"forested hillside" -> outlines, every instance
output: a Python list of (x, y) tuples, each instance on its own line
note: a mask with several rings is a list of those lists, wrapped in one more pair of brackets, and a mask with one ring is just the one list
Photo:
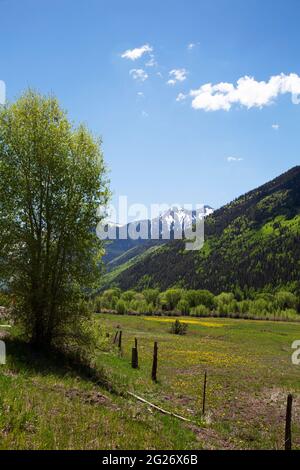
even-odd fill
[(110, 273), (109, 284), (118, 286), (123, 289), (153, 287), (164, 289), (175, 285), (188, 288), (207, 289), (216, 294), (228, 290), (233, 291), (240, 288), (245, 291), (252, 289), (273, 288), (290, 284), (298, 285), (300, 274), (300, 166), (297, 166), (268, 183), (242, 196), (216, 211), (206, 219), (205, 230), (205, 244), (201, 251), (193, 252), (185, 251), (184, 241), (171, 242), (147, 254), (132, 260), (129, 266), (119, 267), (115, 273)]

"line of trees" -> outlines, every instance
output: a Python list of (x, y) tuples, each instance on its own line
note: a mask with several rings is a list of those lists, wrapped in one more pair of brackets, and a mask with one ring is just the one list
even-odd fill
[(224, 292), (216, 296), (207, 290), (189, 290), (174, 288), (161, 292), (157, 289), (146, 289), (140, 292), (130, 290), (123, 292), (118, 288), (113, 288), (105, 291), (95, 299), (95, 312), (114, 312), (120, 314), (177, 315), (202, 317), (215, 316), (238, 318), (296, 320), (300, 320), (300, 299), (295, 293), (283, 289), (272, 292), (253, 292), (251, 298), (247, 298), (240, 290), (234, 293)]

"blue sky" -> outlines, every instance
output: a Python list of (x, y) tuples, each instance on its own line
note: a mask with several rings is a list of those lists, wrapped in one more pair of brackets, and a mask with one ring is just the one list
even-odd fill
[[(300, 2), (296, 0), (150, 0), (72, 0), (0, 0), (0, 80), (5, 80), (8, 100), (14, 100), (28, 85), (44, 93), (53, 92), (75, 122), (85, 121), (94, 133), (102, 136), (106, 162), (110, 170), (111, 185), (115, 200), (118, 195), (127, 195), (131, 203), (205, 203), (218, 207), (299, 163), (300, 106), (296, 92), (299, 86)], [(238, 87), (237, 80), (254, 76), (255, 82), (245, 79)], [(141, 51), (131, 52), (144, 46), (145, 53), (133, 60)], [(211, 88), (221, 83), (228, 83), (226, 91), (221, 87)], [(212, 85), (205, 93), (201, 87), (206, 84)], [(220, 95), (221, 104), (215, 101), (215, 94)]]

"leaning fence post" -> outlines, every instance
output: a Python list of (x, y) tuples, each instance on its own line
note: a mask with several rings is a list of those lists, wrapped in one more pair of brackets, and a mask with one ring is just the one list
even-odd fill
[(291, 450), (292, 448), (292, 434), (291, 430), (292, 414), (292, 407), (293, 397), (290, 393), (287, 398), (286, 418), (285, 431), (285, 450)]
[(202, 414), (204, 417), (205, 413), (206, 398), (206, 394), (207, 378), (207, 373), (205, 370), (204, 378), (203, 389), (203, 393), (202, 410)]
[(116, 331), (113, 342), (113, 344), (116, 344), (119, 331)]
[(119, 335), (118, 346), (121, 351), (122, 345), (122, 330), (120, 330)]
[(158, 344), (156, 341), (154, 344), (153, 358), (152, 371), (152, 380), (156, 382), (157, 380), (157, 366), (158, 348)]
[(138, 367), (138, 351), (137, 344), (137, 340), (135, 337), (135, 346), (136, 347), (132, 348), (132, 368), (137, 369)]

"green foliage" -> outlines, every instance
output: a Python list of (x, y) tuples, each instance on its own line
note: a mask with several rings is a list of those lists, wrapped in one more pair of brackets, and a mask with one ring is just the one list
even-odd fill
[(160, 292), (158, 299), (158, 307), (162, 310), (168, 310), (168, 301), (166, 297), (165, 292), (161, 293)]
[(208, 316), (210, 312), (208, 308), (206, 306), (202, 305), (199, 305), (191, 309), (191, 315), (197, 317), (204, 317)]
[(235, 304), (233, 304), (234, 300), (234, 295), (231, 293), (222, 292), (224, 293), (219, 294), (215, 299), (217, 312), (221, 315), (228, 315), (234, 311), (235, 309)]
[(145, 298), (148, 303), (153, 303), (151, 304), (156, 305), (158, 300), (159, 294), (159, 289), (147, 289), (143, 291), (143, 294)]
[(6, 293), (0, 292), (0, 306), (5, 307), (9, 307), (11, 304), (11, 297)]
[(116, 306), (116, 310), (118, 314), (125, 314), (127, 313), (127, 309), (126, 304), (123, 299), (122, 301), (121, 298), (119, 301), (118, 299)]
[(287, 291), (280, 291), (276, 293), (275, 298), (277, 303), (280, 310), (291, 309), (296, 309), (297, 305), (297, 297), (293, 294)]
[[(164, 292), (158, 293), (157, 289), (151, 290), (146, 290), (142, 292), (130, 291), (121, 293), (117, 290), (110, 289), (102, 294), (95, 302), (96, 311), (100, 311), (98, 305), (102, 306), (103, 311), (108, 311), (117, 312), (121, 314), (128, 313), (144, 315), (160, 315), (164, 313), (166, 315), (189, 315), (199, 317), (209, 317), (213, 316), (218, 317), (277, 320), (289, 320), (300, 321), (300, 315), (297, 314), (297, 308), (299, 305), (299, 297), (291, 292), (282, 290), (275, 293), (263, 291), (264, 292), (256, 292), (251, 288), (247, 293), (238, 291), (235, 294), (231, 292), (223, 292), (217, 296), (206, 290), (198, 290), (170, 289)], [(126, 302), (124, 299), (132, 299)], [(246, 298), (247, 294), (251, 298)], [(106, 300), (110, 298), (110, 303)]]
[(82, 343), (87, 339), (88, 323), (90, 319), (90, 312), (84, 301), (87, 295), (94, 287), (99, 277), (99, 262), (103, 253), (103, 248), (94, 230), (100, 219), (97, 215), (97, 206), (107, 203), (108, 193), (101, 145), (83, 125), (74, 129), (55, 98), (47, 97), (29, 91), (14, 103), (0, 108), (0, 250), (1, 254), (0, 281), (5, 283), (14, 295), (13, 317), (21, 325), (31, 342), (40, 348), (52, 345)]
[(195, 307), (199, 305), (203, 305), (210, 309), (212, 309), (213, 308), (215, 304), (214, 299), (214, 295), (210, 292), (207, 290), (187, 290), (184, 294), (184, 298), (189, 304), (191, 308)]
[(180, 313), (184, 315), (188, 315), (190, 312), (190, 306), (188, 301), (184, 299), (182, 299), (178, 302), (177, 307), (177, 309)]
[(105, 291), (103, 293), (101, 297), (101, 307), (105, 309), (109, 309), (114, 310), (120, 297), (121, 293), (120, 289), (116, 288), (112, 288)]
[(172, 324), (170, 329), (170, 333), (177, 335), (185, 335), (187, 332), (188, 325), (185, 323), (180, 322), (177, 318), (176, 321), (173, 323)]
[(129, 302), (134, 299), (135, 295), (136, 295), (136, 291), (132, 290), (128, 290), (130, 291), (126, 291), (121, 294), (121, 299), (125, 301), (125, 302)]
[(167, 303), (167, 308), (170, 310), (174, 310), (177, 306), (177, 305), (181, 298), (182, 294), (182, 290), (180, 289), (169, 289), (164, 293), (165, 295), (165, 299)]

